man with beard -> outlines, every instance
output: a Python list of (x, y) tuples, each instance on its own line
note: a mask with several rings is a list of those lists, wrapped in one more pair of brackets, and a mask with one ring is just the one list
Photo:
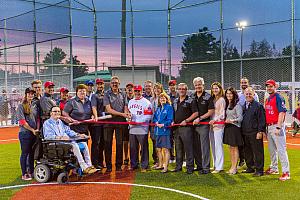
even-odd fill
[[(103, 103), (107, 112), (113, 116), (111, 121), (121, 122), (125, 122), (127, 117), (128, 120), (132, 117), (128, 111), (126, 95), (119, 89), (120, 83), (120, 79), (116, 76), (111, 77), (110, 85), (111, 89), (105, 92), (103, 100)], [(124, 127), (116, 124), (108, 124), (104, 126), (105, 152), (105, 159), (107, 168), (106, 172), (112, 172), (112, 147), (113, 135), (115, 132), (116, 146), (116, 171), (122, 171), (123, 155), (123, 133)]]

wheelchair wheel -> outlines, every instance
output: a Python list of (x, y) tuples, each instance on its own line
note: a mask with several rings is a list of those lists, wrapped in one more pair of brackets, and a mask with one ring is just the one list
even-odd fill
[(63, 172), (59, 174), (57, 178), (57, 182), (61, 184), (67, 183), (68, 181), (68, 174), (65, 172)]
[(35, 180), (41, 183), (45, 183), (46, 182), (50, 179), (51, 175), (51, 172), (48, 166), (43, 164), (39, 164), (35, 167), (34, 172), (34, 176)]

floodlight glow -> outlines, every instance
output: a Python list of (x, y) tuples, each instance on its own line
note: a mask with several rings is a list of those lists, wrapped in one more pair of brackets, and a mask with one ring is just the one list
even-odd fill
[(247, 21), (240, 21), (236, 23), (236, 25), (238, 28), (238, 30), (243, 30), (247, 25)]

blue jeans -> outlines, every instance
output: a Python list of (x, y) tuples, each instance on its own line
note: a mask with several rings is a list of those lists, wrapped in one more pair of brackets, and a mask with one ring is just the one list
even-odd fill
[[(22, 172), (22, 175), (25, 175), (27, 172), (27, 167), (30, 169), (29, 173), (33, 173), (34, 169), (34, 153), (33, 146), (36, 140), (36, 136), (34, 135), (29, 131), (21, 131), (23, 132), (19, 132), (19, 137), (21, 149), (20, 163)], [(30, 166), (27, 166), (28, 165)]]

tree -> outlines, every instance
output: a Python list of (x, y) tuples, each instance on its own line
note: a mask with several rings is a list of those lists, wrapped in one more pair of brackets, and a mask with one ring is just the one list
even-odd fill
[[(282, 55), (289, 56), (291, 56), (291, 45), (286, 46), (284, 49), (283, 47), (282, 54)], [(300, 41), (299, 39), (298, 43), (295, 44), (295, 55), (300, 55)]]
[[(73, 56), (73, 65), (81, 65), (79, 66), (74, 66), (73, 69), (73, 76), (74, 80), (75, 78), (83, 76), (87, 74), (88, 72), (88, 67), (85, 63), (81, 63), (80, 60), (76, 59), (78, 58), (77, 56)], [(70, 64), (70, 59), (66, 61), (66, 64)]]
[[(47, 65), (43, 71), (43, 73), (47, 74), (51, 74), (52, 72), (55, 74), (61, 73), (65, 72), (66, 69), (65, 66), (51, 66), (51, 64), (63, 64), (63, 60), (66, 58), (66, 54), (61, 48), (57, 47), (56, 46), (53, 50), (46, 54), (46, 55), (44, 58), (43, 63)], [(53, 67), (53, 72), (52, 70)]]
[(228, 60), (231, 59), (236, 59), (240, 58), (240, 56), (236, 47), (234, 46), (233, 45), (230, 39), (226, 38), (226, 39), (223, 44), (223, 53), (224, 59)]
[(185, 39), (181, 48), (183, 55), (184, 53), (183, 57), (182, 62), (187, 62), (204, 61), (215, 60), (219, 59), (220, 54), (218, 50), (220, 45), (220, 41), (217, 41), (215, 37), (210, 33), (207, 27), (202, 28), (204, 29), (199, 29), (199, 33), (189, 36)]
[(60, 64), (64, 63), (62, 61), (66, 58), (66, 54), (61, 48), (57, 47), (56, 46), (53, 50), (46, 54), (45, 59), (44, 57), (43, 63), (48, 64)]
[(252, 41), (250, 45), (250, 49), (243, 54), (243, 57), (246, 58), (267, 57), (272, 57), (277, 55), (278, 54), (274, 43), (272, 47), (269, 42), (265, 39), (261, 40), (263, 41), (258, 42), (254, 40)]

